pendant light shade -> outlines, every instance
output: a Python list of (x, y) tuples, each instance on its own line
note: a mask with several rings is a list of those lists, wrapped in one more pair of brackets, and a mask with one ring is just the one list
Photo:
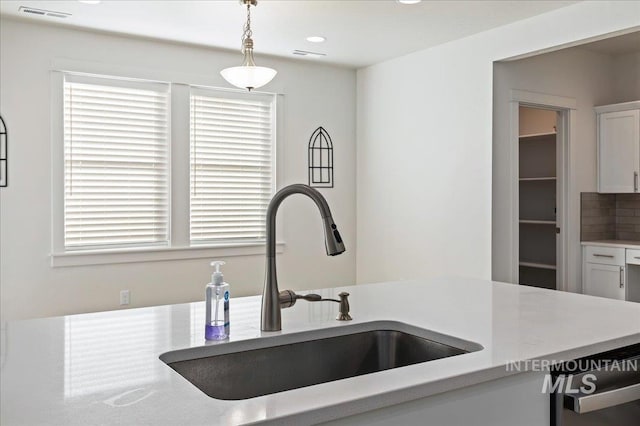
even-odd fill
[(248, 66), (244, 65), (224, 69), (220, 73), (225, 80), (234, 86), (250, 90), (264, 86), (272, 80), (278, 72), (271, 68), (256, 66)]
[(250, 90), (264, 86), (272, 80), (278, 72), (272, 68), (256, 66), (253, 57), (253, 45), (250, 16), (250, 5), (257, 6), (257, 0), (240, 0), (240, 3), (247, 6), (247, 20), (245, 24), (242, 39), (242, 52), (244, 55), (243, 65), (224, 69), (220, 73), (225, 80), (234, 86)]

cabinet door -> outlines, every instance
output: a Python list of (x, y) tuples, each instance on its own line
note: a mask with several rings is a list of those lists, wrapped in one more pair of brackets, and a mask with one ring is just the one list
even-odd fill
[(584, 294), (621, 300), (625, 300), (624, 275), (624, 267), (616, 265), (609, 265), (589, 263), (585, 263), (585, 273), (583, 290)]
[(640, 172), (640, 110), (629, 110), (625, 111), (602, 113), (598, 115), (598, 193), (629, 193), (638, 191), (637, 173)]

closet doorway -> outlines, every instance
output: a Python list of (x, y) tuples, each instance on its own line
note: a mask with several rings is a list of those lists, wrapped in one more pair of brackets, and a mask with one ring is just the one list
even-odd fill
[(517, 280), (518, 284), (553, 289), (564, 289), (563, 281), (564, 247), (562, 235), (564, 226), (565, 164), (567, 116), (566, 111), (543, 106), (519, 103), (517, 115), (517, 172), (517, 214), (518, 221), (516, 234), (518, 251)]

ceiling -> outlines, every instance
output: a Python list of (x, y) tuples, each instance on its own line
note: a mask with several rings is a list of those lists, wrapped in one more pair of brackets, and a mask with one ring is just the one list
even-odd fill
[[(252, 9), (252, 25), (257, 61), (264, 54), (300, 59), (291, 53), (295, 49), (326, 53), (325, 57), (309, 58), (305, 59), (357, 68), (369, 65), (570, 5), (577, 1), (508, 1), (426, 1), (413, 5), (403, 5), (394, 0), (355, 0), (293, 1), (259, 0), (258, 6)], [(238, 49), (246, 12), (237, 0), (221, 1), (134, 1), (103, 0), (98, 4), (88, 4), (76, 1), (59, 1), (1, 0), (0, 13), (37, 21), (202, 45), (226, 49)], [(71, 14), (65, 18), (33, 15), (18, 11), (21, 6)], [(319, 44), (307, 42), (305, 38), (312, 35), (326, 36), (326, 42)]]

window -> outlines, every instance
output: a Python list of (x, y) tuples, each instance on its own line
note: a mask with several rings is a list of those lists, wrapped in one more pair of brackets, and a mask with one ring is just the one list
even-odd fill
[(230, 243), (263, 242), (265, 238), (265, 224), (266, 210), (274, 189), (273, 172), (273, 140), (274, 136), (273, 121), (273, 97), (253, 94), (244, 94), (193, 88), (190, 97), (191, 168), (190, 179), (190, 238), (191, 242), (206, 242), (218, 244)]
[(168, 116), (169, 85), (73, 75), (65, 75), (64, 88), (64, 248), (69, 249), (168, 244)]
[[(276, 163), (276, 109), (279, 101), (276, 95), (240, 92), (183, 84), (70, 72), (53, 71), (52, 82), (58, 89), (52, 92), (52, 130), (54, 146), (52, 157), (53, 194), (52, 267), (198, 258), (259, 254), (264, 253), (266, 209), (275, 189)], [(279, 242), (276, 249), (282, 250), (285, 243)], [(142, 76), (135, 70), (131, 71), (137, 78)]]

